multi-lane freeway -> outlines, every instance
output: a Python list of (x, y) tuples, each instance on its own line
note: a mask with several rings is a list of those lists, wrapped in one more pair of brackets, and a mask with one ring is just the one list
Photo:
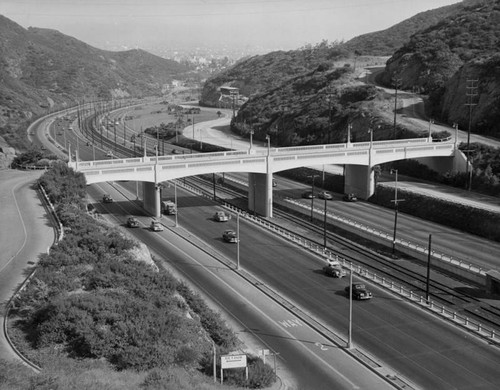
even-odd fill
[[(496, 388), (500, 380), (497, 367), (500, 356), (498, 348), (475, 338), (471, 335), (453, 327), (400, 299), (371, 285), (374, 297), (370, 302), (356, 302), (354, 309), (353, 341), (356, 348), (376, 357), (372, 363), (408, 379), (416, 386), (423, 388), (444, 389)], [(144, 229), (137, 230), (135, 234), (149, 245), (173, 267), (229, 312), (234, 320), (240, 321), (242, 333), (252, 333), (266, 346), (279, 353), (279, 361), (295, 372), (300, 388), (351, 388), (360, 386), (344, 375), (349, 371), (334, 370), (326, 361), (326, 350), (340, 349), (332, 342), (318, 341), (319, 336), (301, 333), (306, 327), (302, 319), (280, 313), (275, 316), (259, 316), (249, 309), (255, 302), (241, 301), (243, 293), (233, 293), (238, 298), (232, 303), (223, 301), (228, 291), (217, 291), (221, 279), (205, 280), (213, 272), (220, 275), (230, 273), (225, 263), (207, 265), (193, 264), (188, 257), (183, 258), (178, 250), (179, 243), (172, 238), (170, 229), (176, 231), (171, 220), (166, 220), (165, 225), (169, 228), (164, 233), (154, 234)], [(249, 273), (265, 286), (275, 291), (345, 340), (348, 321), (348, 301), (343, 291), (347, 281), (328, 278), (321, 272), (322, 263), (315, 257), (286, 242), (242, 221), (241, 228), (240, 259), (242, 269)], [(216, 205), (192, 194), (179, 192), (179, 223), (188, 233), (182, 233), (200, 245), (204, 245), (227, 259), (235, 259), (235, 247), (223, 242), (221, 238), (222, 227), (211, 219)], [(126, 192), (106, 188), (119, 201), (101, 208), (105, 212), (124, 223), (127, 214), (139, 214), (146, 225), (149, 219), (122, 195)], [(235, 217), (226, 224), (234, 229)], [(242, 282), (236, 282), (233, 291), (243, 286)], [(172, 189), (167, 187), (165, 195), (170, 196)], [(286, 330), (288, 335), (284, 336), (278, 330)], [(97, 191), (99, 186), (93, 186), (90, 192)], [(378, 388), (374, 380), (373, 388)]]

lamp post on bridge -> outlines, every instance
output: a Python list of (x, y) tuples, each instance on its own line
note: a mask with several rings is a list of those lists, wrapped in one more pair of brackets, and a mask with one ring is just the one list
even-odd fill
[(434, 121), (433, 119), (429, 119), (429, 132), (428, 136), (429, 142), (432, 142), (432, 138), (431, 127), (433, 123), (434, 125)]

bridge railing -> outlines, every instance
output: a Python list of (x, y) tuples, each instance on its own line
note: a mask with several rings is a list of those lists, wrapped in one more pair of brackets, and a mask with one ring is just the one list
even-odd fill
[(448, 149), (453, 146), (448, 143), (431, 143), (428, 138), (416, 138), (418, 139), (374, 141), (373, 144), (369, 142), (319, 145), (279, 148), (243, 150), (226, 151), (207, 153), (196, 153), (161, 156), (152, 156), (122, 159), (113, 159), (90, 161), (79, 161), (77, 164), (79, 169), (82, 168), (108, 167), (113, 168), (118, 165), (137, 164), (155, 164), (170, 163), (176, 161), (187, 161), (191, 160), (206, 161), (215, 160), (227, 157), (256, 157), (267, 156), (268, 152), (273, 158), (279, 158), (279, 156), (302, 155), (307, 155), (313, 153), (343, 152), (369, 150), (371, 145), (375, 153), (405, 153), (409, 151), (435, 150), (438, 148)]

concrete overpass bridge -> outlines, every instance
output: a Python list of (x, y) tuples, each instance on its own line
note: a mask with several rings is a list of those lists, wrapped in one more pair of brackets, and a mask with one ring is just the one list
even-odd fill
[(438, 172), (457, 171), (465, 171), (467, 162), (466, 158), (454, 142), (433, 142), (428, 137), (415, 139), (320, 145), (277, 148), (239, 150), (222, 152), (189, 154), (89, 161), (70, 161), (69, 165), (75, 170), (84, 174), (88, 184), (110, 181), (143, 181), (144, 206), (147, 211), (158, 217), (161, 212), (159, 183), (170, 180), (201, 174), (233, 172), (244, 172), (249, 174), (248, 186), (249, 190), (248, 208), (266, 217), (272, 217), (272, 178), (274, 173), (294, 168), (327, 164), (345, 165), (345, 193), (355, 193), (359, 198), (368, 199), (374, 192), (375, 187), (373, 166), (387, 162), (415, 158)]

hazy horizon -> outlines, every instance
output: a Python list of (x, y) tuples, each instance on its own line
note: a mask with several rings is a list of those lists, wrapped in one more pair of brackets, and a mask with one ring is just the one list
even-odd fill
[(421, 12), (461, 2), (458, 0), (353, 0), (349, 2), (335, 0), (141, 0), (1, 0), (0, 13), (24, 27), (37, 27), (54, 29), (101, 49), (113, 47), (130, 47), (148, 48), (165, 45), (181, 47), (236, 45), (240, 47), (261, 47), (265, 49), (295, 49), (309, 43), (315, 44), (323, 40), (334, 41), (348, 40), (356, 36), (385, 29)]

